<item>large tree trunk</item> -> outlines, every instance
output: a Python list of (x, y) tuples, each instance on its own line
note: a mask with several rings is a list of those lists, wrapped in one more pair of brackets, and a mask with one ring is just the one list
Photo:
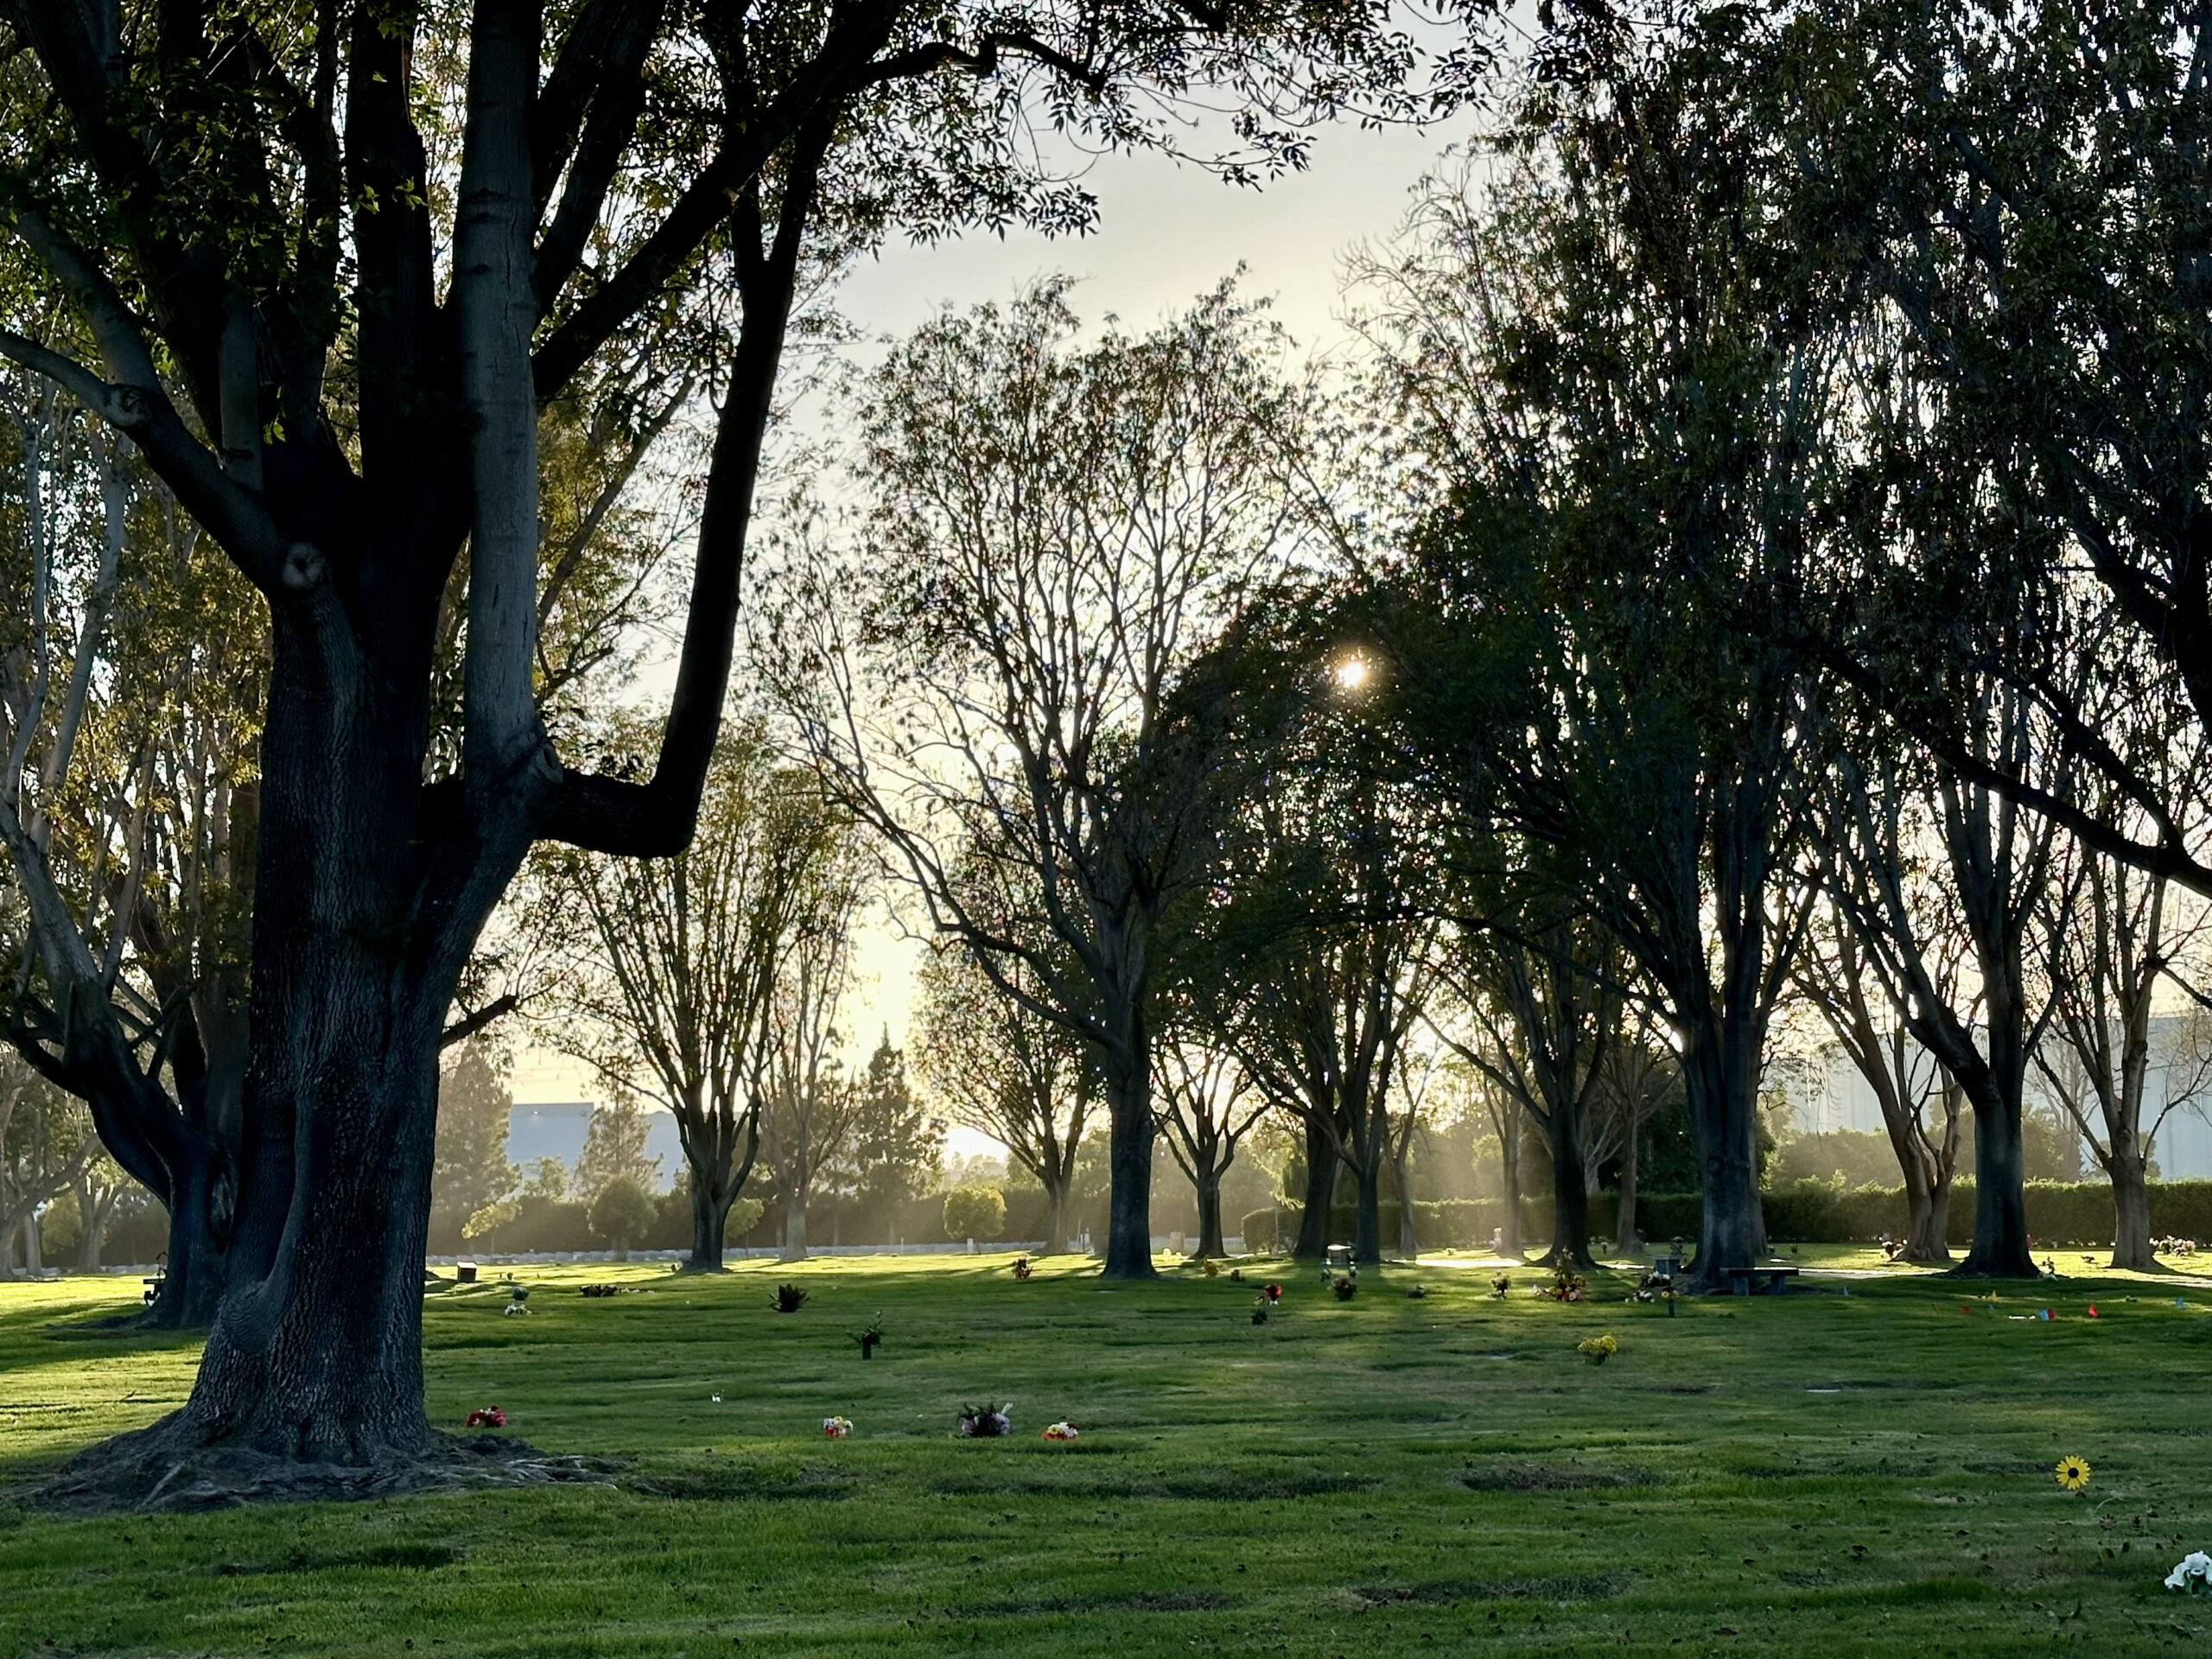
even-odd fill
[(1305, 1118), (1306, 1185), (1298, 1236), (1292, 1255), (1299, 1260), (1317, 1260), (1324, 1257), (1329, 1240), (1329, 1218), (1338, 1175), (1338, 1158), (1332, 1136), (1314, 1117)]
[(166, 1262), (157, 1296), (147, 1314), (149, 1323), (163, 1329), (201, 1329), (212, 1324), (224, 1287), (226, 1274), (225, 1248), (236, 1194), (227, 1165), (211, 1147), (194, 1148), (195, 1155), (180, 1160), (174, 1168)]
[(1618, 1255), (1633, 1255), (1642, 1246), (1636, 1219), (1640, 1129), (1631, 1116), (1624, 1140), (1616, 1226), (1615, 1247)]
[(783, 1218), (783, 1243), (780, 1259), (786, 1262), (804, 1260), (808, 1256), (806, 1225), (806, 1195), (804, 1189), (794, 1187), (785, 1202)]
[(1417, 1262), (1420, 1252), (1419, 1230), (1409, 1177), (1405, 1159), (1393, 1159), (1399, 1200), (1399, 1255), (1402, 1261), (1408, 1262)]
[(689, 1187), (694, 1236), (692, 1249), (684, 1265), (687, 1271), (721, 1273), (727, 1271), (724, 1262), (725, 1237), (728, 1212), (736, 1197), (734, 1187), (718, 1192), (700, 1179), (698, 1169), (691, 1169)]
[[(239, 1249), (258, 1271), (232, 1274), (226, 1287), (190, 1402), (167, 1427), (188, 1446), (216, 1443), (293, 1460), (359, 1467), (418, 1459), (433, 1443), (423, 1403), (421, 1344), (422, 1276), (436, 1083), (437, 1027), (435, 1019), (402, 1026), (379, 1052), (336, 1045), (315, 1056), (266, 1057), (257, 1070), (266, 1118), (296, 1127), (291, 1142), (269, 1141), (251, 1178), (268, 1192), (297, 1156), (289, 1202), (255, 1203)], [(365, 984), (354, 1001), (356, 1031), (375, 1030), (373, 992)], [(329, 987), (315, 1005), (325, 1011), (348, 1001)], [(282, 1249), (269, 1232), (282, 1226)]]
[(1928, 1214), (1930, 1254), (1927, 1258), (1929, 1262), (1948, 1264), (1951, 1262), (1948, 1241), (1949, 1214), (1953, 1189), (1954, 1172), (1945, 1169), (1931, 1185)]
[(1523, 1129), (1521, 1109), (1517, 1103), (1509, 1109), (1501, 1133), (1501, 1171), (1504, 1207), (1501, 1250), (1507, 1258), (1517, 1261), (1522, 1258), (1523, 1245), (1522, 1219), (1522, 1156), (1521, 1138)]
[(1691, 1023), (1687, 1033), (1682, 1060), (1687, 1101), (1700, 1167), (1701, 1208), (1697, 1253), (1692, 1266), (1694, 1287), (1708, 1292), (1732, 1288), (1732, 1269), (1755, 1267), (1766, 1254), (1767, 1243), (1757, 1174), (1756, 1053), (1738, 1033), (1726, 1035), (1711, 1022)]
[(1221, 1212), (1220, 1170), (1209, 1166), (1199, 1166), (1194, 1182), (1198, 1215), (1198, 1237), (1194, 1258), (1202, 1260), (1226, 1255)]
[(1552, 1249), (1540, 1260), (1541, 1266), (1587, 1268), (1594, 1266), (1588, 1245), (1588, 1197), (1580, 1114), (1573, 1102), (1555, 1102), (1551, 1111), (1549, 1140), (1554, 1173), (1554, 1224)]
[(2114, 1207), (2114, 1232), (2111, 1265), (2115, 1269), (2152, 1271), (2158, 1266), (2152, 1250), (2146, 1179), (2147, 1160), (2131, 1140), (2125, 1153), (2117, 1146), (2107, 1161)]
[(1991, 1077), (1974, 1091), (1976, 1206), (1974, 1243), (1965, 1261), (1954, 1271), (1970, 1277), (2032, 1278), (2037, 1274), (2024, 1217), (2024, 1148), (2020, 1107), (2017, 1094), (2010, 1102), (2001, 1097)]
[(105, 1230), (108, 1222), (109, 1206), (106, 1201), (94, 1202), (86, 1192), (80, 1190), (78, 1203), (80, 1224), (76, 1267), (79, 1273), (96, 1273), (100, 1267)]
[(1382, 1260), (1379, 1209), (1380, 1157), (1372, 1152), (1363, 1162), (1351, 1166), (1356, 1185), (1356, 1220), (1354, 1243), (1354, 1260), (1359, 1263), (1379, 1266)]
[(1943, 1260), (1948, 1260), (1948, 1244), (1935, 1232), (1934, 1204), (1930, 1184), (1917, 1159), (1907, 1161), (1903, 1171), (1908, 1213), (1903, 1259), (1919, 1263), (1936, 1259), (1927, 1252), (1941, 1248)]
[(1046, 1196), (1046, 1254), (1065, 1254), (1067, 1248), (1066, 1211), (1068, 1183), (1065, 1177), (1040, 1173), (1040, 1182)]
[(346, 664), (346, 694), (331, 694), (329, 652), (347, 648), (279, 616), (262, 765), (264, 828), (256, 885), (244, 1162), (221, 1292), (194, 1392), (181, 1413), (114, 1447), (119, 1457), (182, 1460), (204, 1448), (358, 1470), (416, 1464), (435, 1443), (422, 1393), (421, 1304), (442, 1025), (467, 944), (521, 860), (523, 836), (476, 848), (472, 880), (454, 893), (448, 949), (426, 959), (395, 957), (417, 893), (421, 761), (407, 708), (387, 708), (385, 682), (359, 661)]
[(1150, 1195), (1155, 1124), (1150, 1103), (1148, 1059), (1143, 1046), (1141, 1020), (1131, 1020), (1136, 1037), (1128, 1053), (1107, 1057), (1105, 1086), (1109, 1114), (1109, 1215), (1103, 1275), (1114, 1279), (1155, 1277), (1151, 1246)]

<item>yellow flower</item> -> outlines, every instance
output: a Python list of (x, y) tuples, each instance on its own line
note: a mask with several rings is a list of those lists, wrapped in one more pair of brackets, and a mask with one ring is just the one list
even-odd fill
[(2089, 1482), (2092, 1468), (2084, 1459), (2075, 1456), (2068, 1456), (2059, 1460), (2055, 1468), (2055, 1477), (2061, 1488), (2070, 1492), (2082, 1491)]

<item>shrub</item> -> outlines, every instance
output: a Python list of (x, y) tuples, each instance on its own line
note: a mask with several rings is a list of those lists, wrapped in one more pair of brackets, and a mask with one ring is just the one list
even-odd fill
[(461, 1232), (465, 1241), (486, 1240), (488, 1249), (497, 1230), (510, 1225), (518, 1219), (521, 1212), (519, 1200), (511, 1197), (486, 1205), (472, 1213), (462, 1224)]
[(658, 1205), (639, 1184), (628, 1177), (618, 1177), (603, 1185), (591, 1201), (586, 1217), (589, 1231), (617, 1251), (626, 1251), (631, 1246), (642, 1241), (658, 1217)]
[(956, 1242), (965, 1239), (995, 1240), (1004, 1235), (1007, 1219), (1006, 1202), (999, 1188), (986, 1186), (960, 1187), (946, 1194), (943, 1203), (943, 1226), (947, 1237)]
[[(1774, 1243), (1869, 1243), (1880, 1235), (1903, 1236), (1909, 1222), (1903, 1185), (1847, 1187), (1832, 1179), (1803, 1179), (1769, 1190), (1761, 1195), (1769, 1235)], [(2073, 1183), (2034, 1180), (2025, 1184), (2027, 1224), (2038, 1248), (2108, 1248), (2114, 1222), (2109, 1184), (2097, 1179)], [(1414, 1205), (1416, 1236), (1424, 1249), (1480, 1247), (1505, 1217), (1502, 1200), (1456, 1200)], [(2212, 1180), (2152, 1181), (2148, 1187), (2152, 1235), (2212, 1238)], [(1697, 1193), (1646, 1192), (1637, 1198), (1637, 1222), (1645, 1240), (1696, 1239), (1702, 1205)], [(1242, 1220), (1248, 1249), (1287, 1249), (1295, 1240), (1301, 1214), (1298, 1205), (1286, 1204), (1248, 1214)], [(1968, 1175), (1953, 1181), (1947, 1236), (1955, 1248), (1970, 1243), (1974, 1223), (1975, 1184)], [(1547, 1198), (1523, 1198), (1523, 1243), (1540, 1249), (1552, 1234), (1551, 1205)], [(1600, 1192), (1588, 1208), (1592, 1238), (1601, 1242), (1614, 1234), (1616, 1195)], [(1329, 1239), (1343, 1243), (1353, 1238), (1357, 1218), (1353, 1207), (1332, 1206)], [(1387, 1200), (1381, 1206), (1382, 1236), (1386, 1249), (1395, 1247), (1398, 1205)]]

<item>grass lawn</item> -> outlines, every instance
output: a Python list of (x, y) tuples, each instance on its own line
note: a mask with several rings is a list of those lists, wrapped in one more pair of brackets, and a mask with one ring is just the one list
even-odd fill
[[(1356, 1300), (1338, 1305), (1315, 1270), (1249, 1265), (1242, 1285), (1179, 1269), (1155, 1286), (1108, 1286), (1071, 1263), (1015, 1283), (1002, 1256), (762, 1263), (707, 1281), (644, 1267), (524, 1269), (533, 1316), (507, 1319), (498, 1286), (427, 1299), (430, 1408), (443, 1425), (495, 1402), (538, 1448), (609, 1457), (613, 1484), (186, 1515), (62, 1521), (0, 1506), (0, 1654), (722, 1655), (740, 1652), (1271, 1653), (2191, 1654), (2212, 1652), (2212, 1603), (2164, 1592), (2159, 1580), (2189, 1549), (2212, 1548), (2212, 1288), (2196, 1279), (2099, 1277), (1983, 1292), (1842, 1252), (1807, 1249), (1804, 1262), (1868, 1269), (1789, 1296), (1688, 1303), (1677, 1316), (1625, 1302), (1626, 1277), (1600, 1274), (1586, 1306), (1538, 1301), (1532, 1270), (1498, 1303), (1478, 1262), (1441, 1261), (1363, 1275)], [(0, 1476), (25, 1473), (178, 1403), (196, 1359), (192, 1344), (85, 1331), (136, 1291), (135, 1281), (0, 1285)], [(962, 1443), (949, 1437), (958, 1406), (1011, 1399), (1015, 1437)], [(2094, 1465), (2086, 1494), (2062, 1493), (2050, 1469), (2066, 1453)], [(1287, 1288), (1270, 1324), (1249, 1322), (1254, 1290), (1272, 1275)], [(813, 1293), (798, 1314), (772, 1313), (766, 1293), (788, 1277)], [(849, 1337), (880, 1309), (887, 1341), (868, 1363)], [(1602, 1367), (1576, 1355), (1577, 1340), (1608, 1332), (1620, 1351)], [(639, 1294), (587, 1300), (574, 1287), (611, 1278)], [(1072, 1446), (1037, 1438), (1062, 1415), (1081, 1427)], [(854, 1419), (853, 1439), (825, 1441), (821, 1419)]]

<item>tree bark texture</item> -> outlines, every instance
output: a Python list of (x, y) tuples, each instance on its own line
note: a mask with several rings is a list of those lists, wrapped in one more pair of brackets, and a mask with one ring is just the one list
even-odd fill
[(1682, 1065), (1702, 1200), (1697, 1254), (1691, 1266), (1694, 1285), (1707, 1292), (1732, 1288), (1731, 1269), (1755, 1267), (1767, 1253), (1768, 1243), (1758, 1182), (1757, 1045), (1737, 1022), (1700, 1021), (1686, 1033)]
[(1222, 1204), (1219, 1171), (1209, 1168), (1202, 1172), (1194, 1185), (1198, 1222), (1197, 1247), (1193, 1254), (1194, 1259), (1203, 1260), (1227, 1255), (1222, 1217)]
[(1065, 1179), (1050, 1175), (1039, 1177), (1046, 1198), (1046, 1253), (1053, 1255), (1065, 1254), (1067, 1249), (1066, 1213), (1068, 1192), (1068, 1183)]
[(1502, 1253), (1510, 1259), (1521, 1260), (1523, 1249), (1522, 1217), (1522, 1109), (1517, 1102), (1509, 1101), (1503, 1114), (1498, 1118), (1501, 1150), (1501, 1181), (1503, 1193), (1504, 1214), (1502, 1233)]
[(1624, 1256), (1633, 1255), (1642, 1245), (1636, 1218), (1640, 1134), (1641, 1126), (1632, 1117), (1623, 1140), (1615, 1244), (1617, 1254)]
[(1540, 1261), (1541, 1265), (1587, 1268), (1595, 1265), (1589, 1249), (1588, 1194), (1581, 1140), (1584, 1125), (1580, 1109), (1554, 1109), (1550, 1115), (1552, 1161), (1554, 1172), (1554, 1225), (1551, 1249)]
[(1305, 1199), (1293, 1256), (1301, 1260), (1322, 1260), (1329, 1243), (1330, 1211), (1333, 1204), (1338, 1173), (1338, 1163), (1332, 1138), (1315, 1116), (1304, 1117), (1306, 1170), (1306, 1175)]
[(1140, 1279), (1157, 1276), (1151, 1252), (1150, 1192), (1155, 1128), (1144, 1070), (1109, 1067), (1105, 1086), (1109, 1116), (1109, 1208), (1108, 1236), (1103, 1271), (1109, 1279)]
[(1126, 990), (1100, 1057), (1109, 1118), (1109, 1233), (1103, 1271), (1109, 1279), (1152, 1278), (1157, 1274), (1152, 1259), (1150, 1202), (1156, 1122), (1152, 1105), (1150, 1035), (1143, 1005), (1144, 988), (1141, 978)]
[(2152, 1246), (2146, 1180), (2147, 1160), (2133, 1148), (2125, 1153), (2115, 1148), (2107, 1165), (2113, 1193), (2114, 1210), (2114, 1230), (2111, 1266), (2116, 1269), (2152, 1271), (2157, 1265)]

